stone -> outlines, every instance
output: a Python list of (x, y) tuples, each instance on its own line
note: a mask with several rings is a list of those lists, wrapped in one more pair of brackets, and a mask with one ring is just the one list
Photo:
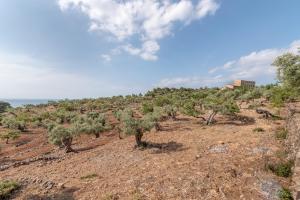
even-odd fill
[(276, 181), (271, 179), (267, 180), (263, 180), (260, 185), (260, 188), (262, 193), (266, 198), (268, 200), (279, 200), (278, 194), (279, 192), (282, 188), (280, 184)]
[(228, 146), (225, 144), (220, 144), (218, 145), (217, 145), (210, 147), (209, 152), (212, 153), (227, 153), (228, 151)]

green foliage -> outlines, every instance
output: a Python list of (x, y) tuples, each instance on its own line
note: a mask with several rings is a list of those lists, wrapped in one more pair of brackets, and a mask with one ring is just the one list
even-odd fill
[(104, 132), (110, 129), (110, 127), (109, 126), (105, 126), (105, 121), (103, 122), (104, 121), (100, 118), (95, 118), (97, 119), (87, 119), (83, 124), (79, 125), (80, 127), (80, 131), (87, 134), (92, 134), (96, 136), (98, 138), (100, 135), (100, 133)]
[(164, 112), (166, 115), (174, 120), (176, 119), (176, 117), (178, 109), (176, 106), (172, 105), (167, 105), (163, 107), (164, 111)]
[(9, 130), (11, 131), (7, 131), (6, 133), (0, 135), (0, 137), (2, 140), (6, 140), (6, 142), (7, 144), (9, 140), (14, 140), (20, 137), (20, 132), (15, 130)]
[(289, 101), (293, 99), (294, 96), (295, 98), (295, 94), (293, 94), (293, 90), (289, 90), (288, 88), (280, 86), (276, 86), (278, 87), (273, 87), (271, 91), (272, 93), (270, 100), (273, 106), (276, 107), (282, 107), (286, 101)]
[(293, 200), (293, 198), (292, 194), (289, 189), (285, 188), (283, 188), (278, 192), (278, 196), (280, 200)]
[(99, 117), (100, 113), (92, 111), (92, 112), (87, 113), (87, 117), (93, 119), (95, 119)]
[(150, 113), (154, 111), (154, 106), (150, 103), (143, 103), (142, 105), (142, 109), (141, 109), (143, 114), (145, 114)]
[(51, 131), (50, 131), (48, 135), (49, 135), (49, 141), (53, 144), (59, 146), (61, 146), (64, 139), (73, 138), (74, 135), (75, 137), (75, 133), (70, 130), (72, 129), (68, 128), (64, 127), (64, 126), (59, 125), (54, 127), (53, 127)]
[(141, 146), (145, 145), (145, 143), (141, 141), (144, 132), (149, 131), (155, 126), (154, 115), (147, 115), (143, 118), (136, 118), (133, 116), (133, 112), (130, 110), (125, 110), (119, 115), (121, 116), (122, 128), (124, 133), (130, 135), (135, 135), (137, 146)]
[(196, 103), (192, 101), (186, 101), (183, 105), (181, 110), (183, 111), (181, 112), (189, 116), (197, 117), (200, 113), (196, 108)]
[(19, 121), (15, 118), (17, 117), (8, 116), (6, 116), (2, 118), (1, 124), (6, 128), (18, 130), (23, 131), (25, 131), (26, 127), (25, 122), (23, 121)]
[(275, 135), (276, 139), (281, 140), (285, 140), (287, 138), (288, 132), (285, 128), (279, 128), (281, 129), (277, 129), (275, 133)]
[(273, 65), (277, 67), (277, 76), (278, 80), (282, 83), (284, 87), (290, 88), (296, 90), (300, 95), (300, 55), (290, 54), (292, 53), (288, 53), (281, 56), (277, 57), (273, 64)]
[(4, 181), (0, 181), (0, 199), (2, 200), (9, 199), (14, 191), (15, 191), (20, 188), (20, 186), (17, 182), (13, 181), (10, 181), (6, 180)]
[(168, 105), (172, 104), (171, 103), (170, 97), (169, 99), (167, 96), (160, 96), (156, 98), (155, 99), (154, 104), (157, 106), (162, 107)]
[(0, 113), (6, 112), (5, 111), (9, 108), (11, 108), (10, 104), (8, 102), (0, 101)]
[(272, 172), (278, 176), (283, 177), (287, 177), (291, 176), (292, 172), (292, 170), (293, 162), (291, 161), (287, 161), (289, 162), (284, 162), (273, 164), (268, 164), (268, 169), (272, 171)]

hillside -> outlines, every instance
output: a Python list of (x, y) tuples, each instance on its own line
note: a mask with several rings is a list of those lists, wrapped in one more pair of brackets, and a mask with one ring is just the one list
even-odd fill
[[(238, 115), (255, 119), (247, 123), (221, 115), (217, 116), (215, 125), (210, 126), (204, 125), (201, 119), (180, 114), (173, 120), (168, 120), (161, 122), (161, 131), (152, 130), (143, 137), (144, 141), (151, 142), (152, 145), (145, 148), (134, 148), (134, 137), (130, 136), (120, 140), (115, 130), (105, 132), (98, 139), (88, 135), (82, 135), (73, 140), (73, 149), (79, 152), (65, 154), (63, 151), (48, 143), (46, 130), (42, 128), (30, 128), (17, 139), (2, 145), (1, 160), (1, 167), (16, 163), (20, 163), (0, 171), (0, 179), (16, 180), (21, 185), (20, 189), (13, 193), (13, 199), (279, 199), (278, 194), (282, 187), (289, 187), (289, 178), (281, 178), (273, 174), (266, 166), (284, 159), (285, 155), (283, 143), (275, 137), (277, 130), (285, 124), (284, 120), (265, 119), (254, 110), (242, 108)], [(31, 158), (49, 158), (26, 163)], [(255, 132), (255, 128), (261, 128), (263, 132)]]

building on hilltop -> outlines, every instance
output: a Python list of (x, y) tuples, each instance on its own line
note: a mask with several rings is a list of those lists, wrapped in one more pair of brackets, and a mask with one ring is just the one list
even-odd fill
[(255, 82), (255, 81), (240, 80), (236, 80), (232, 83), (234, 84), (231, 84), (225, 85), (223, 89), (234, 89), (239, 87), (254, 88), (256, 83)]
[(235, 80), (233, 84), (235, 87), (243, 87), (254, 88), (255, 86), (255, 81), (238, 80)]

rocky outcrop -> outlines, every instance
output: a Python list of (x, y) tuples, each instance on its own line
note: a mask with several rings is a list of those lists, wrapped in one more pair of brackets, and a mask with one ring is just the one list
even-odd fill
[(292, 188), (294, 193), (294, 199), (299, 200), (300, 200), (300, 107), (299, 103), (298, 105), (294, 104), (296, 105), (290, 105), (288, 108), (288, 112), (287, 123), (286, 127), (288, 131), (288, 137), (286, 141), (286, 145), (289, 151), (289, 156), (290, 158), (295, 160), (295, 165), (294, 167), (292, 180), (293, 182)]
[(24, 165), (28, 165), (34, 162), (43, 161), (50, 161), (59, 159), (59, 157), (49, 156), (37, 156), (39, 157), (30, 158), (22, 161), (18, 161), (14, 162), (1, 165), (0, 166), (0, 171), (3, 171), (12, 167), (18, 167)]

